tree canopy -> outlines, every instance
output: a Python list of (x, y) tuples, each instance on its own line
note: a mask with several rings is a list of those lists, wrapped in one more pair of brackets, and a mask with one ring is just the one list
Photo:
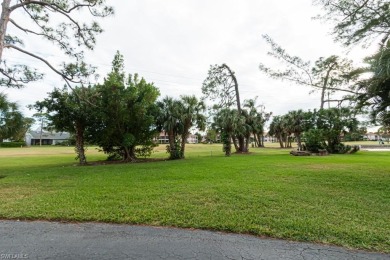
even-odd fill
[(336, 41), (348, 46), (352, 46), (361, 43), (366, 47), (375, 43), (379, 43), (379, 49), (372, 55), (367, 55), (366, 62), (369, 65), (364, 68), (355, 71), (355, 75), (358, 77), (354, 84), (354, 88), (358, 91), (354, 97), (358, 108), (369, 108), (372, 122), (384, 125), (390, 124), (390, 112), (389, 108), (390, 104), (389, 95), (390, 91), (389, 87), (390, 77), (390, 47), (389, 43), (390, 29), (390, 3), (385, 0), (359, 0), (353, 1), (331, 0), (316, 0), (315, 4), (321, 6), (325, 12), (320, 18), (334, 23), (333, 33)]
[[(242, 114), (241, 102), (239, 94), (238, 82), (234, 72), (232, 71), (230, 67), (225, 64), (220, 65), (214, 65), (210, 66), (207, 77), (204, 81), (202, 87), (202, 92), (205, 99), (209, 99), (214, 102), (213, 109), (217, 111), (218, 115), (219, 110), (230, 111), (236, 111), (238, 117), (244, 116)], [(235, 139), (239, 142), (238, 143), (234, 142), (237, 152), (248, 152), (248, 147), (245, 142), (245, 131), (236, 131), (234, 136), (231, 137)], [(219, 116), (226, 114), (227, 113), (219, 113)], [(233, 107), (236, 107), (236, 110), (232, 110)]]
[[(351, 99), (351, 95), (356, 95), (356, 89), (348, 85), (349, 81), (354, 79), (357, 76), (351, 72), (355, 71), (352, 66), (352, 61), (347, 59), (343, 59), (338, 56), (334, 55), (327, 57), (320, 57), (312, 66), (310, 61), (305, 61), (299, 57), (290, 55), (270, 37), (267, 35), (262, 36), (271, 47), (271, 51), (267, 54), (282, 62), (283, 66), (281, 69), (273, 69), (261, 63), (259, 66), (260, 71), (261, 71), (270, 77), (276, 79), (289, 81), (299, 85), (308, 86), (313, 88), (313, 91), (320, 91), (320, 109), (323, 109), (326, 103), (336, 102), (339, 107), (343, 101)], [(340, 99), (335, 99), (330, 97), (336, 92), (341, 92), (345, 94), (344, 98)]]
[(95, 128), (93, 141), (102, 148), (104, 152), (114, 157), (119, 157), (126, 161), (134, 161), (138, 155), (148, 155), (154, 145), (153, 139), (157, 132), (155, 121), (157, 110), (156, 101), (160, 93), (153, 83), (148, 83), (144, 78), (140, 78), (137, 74), (126, 76), (124, 70), (124, 63), (123, 56), (117, 52), (112, 63), (112, 70), (105, 79), (103, 84), (97, 86), (97, 91), (99, 94), (100, 100), (96, 108), (98, 112), (99, 123)]
[(185, 148), (187, 140), (190, 134), (190, 129), (194, 127), (202, 131), (205, 130), (206, 118), (204, 114), (205, 110), (205, 104), (194, 96), (187, 96), (185, 95), (180, 97), (180, 99), (175, 99), (171, 97), (166, 97), (157, 103), (159, 110), (156, 122), (159, 130), (165, 132), (168, 136), (169, 145), (167, 147), (167, 152), (169, 153), (170, 159), (181, 159), (185, 158)]
[[(75, 87), (71, 92), (65, 87), (62, 89), (54, 89), (52, 92), (48, 93), (48, 97), (41, 101), (36, 102), (34, 106), (38, 111), (44, 112), (47, 118), (50, 123), (50, 127), (58, 131), (66, 131), (74, 135), (76, 140), (76, 149), (77, 157), (81, 165), (85, 165), (87, 162), (84, 145), (86, 137), (86, 131), (96, 123), (95, 109), (97, 108), (91, 106), (90, 103), (96, 103), (97, 96), (95, 90), (91, 87), (88, 88), (84, 87)], [(83, 99), (79, 98), (83, 95)]]
[(330, 108), (311, 111), (301, 111), (303, 110), (290, 111), (284, 115), (274, 117), (270, 125), (270, 129), (269, 134), (274, 136), (278, 139), (281, 148), (290, 147), (293, 140), (297, 141), (299, 150), (307, 150), (311, 152), (318, 152), (319, 149), (325, 149), (330, 153), (344, 153), (349, 151), (350, 147), (345, 147), (342, 143), (342, 136), (346, 136), (348, 134), (356, 133), (358, 130), (358, 121), (356, 118), (356, 113), (352, 110), (348, 108)]
[(386, 0), (356, 0), (352, 1), (338, 0), (314, 0), (314, 4), (321, 6), (326, 13), (318, 17), (334, 23), (333, 34), (335, 36), (335, 40), (342, 43), (346, 46), (351, 46), (357, 43), (362, 43), (366, 45), (370, 45), (374, 41), (379, 38), (381, 45), (385, 45), (389, 38), (390, 34), (390, 3)]
[(5, 139), (15, 139), (14, 137), (22, 130), (25, 124), (22, 113), (20, 112), (18, 107), (16, 103), (9, 101), (4, 93), (0, 93), (0, 143)]

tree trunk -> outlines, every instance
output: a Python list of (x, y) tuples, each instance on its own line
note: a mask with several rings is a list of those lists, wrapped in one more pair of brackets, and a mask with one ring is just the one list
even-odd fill
[(42, 146), (42, 141), (43, 127), (43, 119), (42, 117), (41, 122), (40, 137), (40, 146)]
[[(238, 115), (241, 116), (241, 105), (240, 98), (239, 94), (238, 83), (233, 71), (225, 64), (222, 64), (222, 67), (227, 69), (230, 75), (233, 80), (235, 89), (236, 99)], [(235, 143), (236, 151), (241, 152), (246, 152), (247, 148), (245, 146), (245, 141), (243, 136), (238, 136), (238, 148)]]
[(0, 20), (0, 61), (3, 61), (2, 54), (4, 49), (5, 41), (4, 43), (6, 33), (7, 31), (7, 25), (9, 21), (10, 15), (10, 6), (11, 0), (3, 0), (2, 7), (1, 15)]
[(280, 148), (284, 148), (283, 139), (284, 138), (280, 135), (279, 134), (278, 139), (280, 146)]
[(182, 137), (180, 151), (180, 155), (181, 159), (184, 159), (185, 157), (185, 149), (186, 141), (187, 139), (189, 134), (187, 133), (188, 134), (183, 134)]
[(86, 155), (85, 157), (84, 139), (84, 130), (82, 126), (76, 126), (76, 148), (77, 156), (79, 160), (79, 164), (81, 165), (85, 165), (87, 164)]
[(245, 137), (241, 135), (240, 135), (237, 137), (238, 141), (238, 147), (239, 145), (238, 150), (240, 152), (247, 152), (247, 148), (245, 146)]
[(263, 143), (262, 136), (259, 134), (257, 134), (258, 146), (259, 147), (263, 147)]
[(135, 146), (131, 146), (130, 148), (129, 146), (129, 156), (130, 160), (134, 162), (135, 161), (136, 161)]
[(123, 161), (127, 162), (131, 160), (129, 149), (128, 147), (123, 147), (124, 154), (123, 155)]
[(178, 153), (176, 145), (175, 138), (176, 137), (174, 132), (173, 131), (169, 131), (168, 135), (169, 143), (169, 147), (170, 159), (178, 159), (177, 153)]
[[(231, 142), (232, 138), (228, 133), (227, 138), (227, 143), (223, 145), (226, 145), (225, 150), (225, 156), (228, 156), (228, 158), (231, 154)], [(234, 138), (233, 139), (234, 141)]]
[(295, 133), (297, 140), (297, 144), (299, 152), (300, 151), (302, 151), (301, 137), (300, 133)]
[(245, 148), (245, 152), (249, 152), (249, 145), (250, 139), (250, 135), (246, 137)]
[(255, 133), (254, 134), (255, 142), (257, 147), (261, 147), (261, 142), (260, 135), (259, 135)]
[(239, 146), (237, 145), (237, 141), (235, 136), (233, 134), (232, 137), (231, 137), (233, 141), (234, 146), (237, 153), (239, 150)]
[(326, 90), (328, 87), (328, 82), (330, 73), (333, 69), (333, 67), (338, 63), (333, 63), (329, 68), (326, 74), (324, 82), (322, 87), (321, 94), (321, 102), (320, 109), (321, 111), (324, 107), (325, 99)]
[(230, 68), (226, 64), (222, 64), (222, 67), (226, 68), (228, 71), (230, 75), (233, 80), (235, 88), (236, 98), (238, 114), (241, 115), (241, 105), (240, 100), (238, 87), (238, 83), (236, 78), (234, 74)]

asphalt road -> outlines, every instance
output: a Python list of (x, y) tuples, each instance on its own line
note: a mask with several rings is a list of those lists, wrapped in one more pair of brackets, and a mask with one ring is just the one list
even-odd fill
[(227, 234), (218, 232), (139, 226), (92, 223), (63, 223), (36, 221), (32, 222), (7, 221), (0, 221), (0, 259), (268, 259), (390, 259), (390, 255), (357, 251), (353, 251), (338, 247), (271, 239), (264, 239), (246, 235)]

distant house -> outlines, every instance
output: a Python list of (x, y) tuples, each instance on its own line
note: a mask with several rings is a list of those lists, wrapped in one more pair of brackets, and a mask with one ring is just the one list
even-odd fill
[(270, 132), (265, 132), (264, 135), (264, 142), (276, 142), (279, 140), (274, 136), (272, 136), (268, 133)]
[[(55, 145), (69, 140), (70, 138), (70, 134), (66, 132), (53, 132), (43, 131), (42, 134), (42, 145)], [(30, 131), (26, 133), (25, 138), (26, 145), (29, 146), (40, 145), (41, 134), (41, 130), (33, 130), (35, 131)]]
[[(168, 144), (169, 142), (168, 134), (164, 132), (161, 132), (155, 139), (156, 143), (161, 144)], [(187, 139), (187, 143), (191, 143), (193, 144), (198, 143), (198, 136), (196, 135), (190, 134), (188, 138)]]
[(199, 142), (198, 137), (197, 135), (192, 134), (191, 133), (187, 139), (187, 143), (195, 144)]
[(369, 132), (370, 133), (366, 133), (363, 137), (364, 139), (372, 141), (379, 141), (377, 140), (381, 139), (381, 135), (380, 137), (377, 133)]

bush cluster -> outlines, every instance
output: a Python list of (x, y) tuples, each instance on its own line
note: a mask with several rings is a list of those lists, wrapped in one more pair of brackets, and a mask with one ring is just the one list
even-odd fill
[(26, 145), (25, 142), (2, 142), (4, 143), (0, 143), (0, 147), (3, 148), (12, 148), (24, 146)]

